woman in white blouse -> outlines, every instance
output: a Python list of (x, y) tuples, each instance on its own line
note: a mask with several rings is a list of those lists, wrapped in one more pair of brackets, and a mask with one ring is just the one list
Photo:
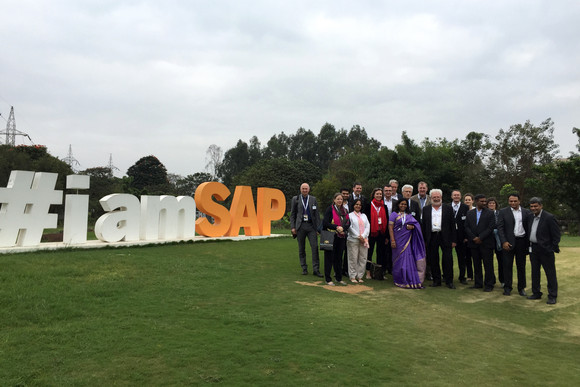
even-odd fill
[(365, 271), (367, 261), (369, 244), (368, 243), (368, 238), (370, 231), (370, 224), (366, 215), (361, 212), (362, 208), (362, 203), (360, 199), (356, 199), (353, 204), (353, 211), (349, 215), (351, 225), (348, 231), (347, 243), (348, 259), (348, 270), (351, 283), (364, 283), (363, 278)]

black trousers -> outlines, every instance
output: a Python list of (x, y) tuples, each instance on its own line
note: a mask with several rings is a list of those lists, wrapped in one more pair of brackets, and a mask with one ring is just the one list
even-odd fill
[[(474, 286), (478, 288), (483, 287), (487, 289), (493, 289), (496, 280), (494, 272), (493, 257), (493, 248), (489, 248), (479, 244), (477, 247), (471, 247), (471, 252), (473, 260), (474, 282)], [(482, 268), (482, 262), (485, 272), (485, 278), (483, 277)]]
[(334, 269), (335, 277), (338, 282), (342, 281), (342, 258), (346, 245), (346, 238), (340, 238), (335, 235), (332, 251), (324, 250), (324, 270), (326, 282), (332, 282), (331, 273), (332, 269)]
[(541, 267), (543, 267), (547, 280), (548, 298), (557, 298), (558, 287), (555, 264), (555, 256), (553, 252), (546, 252), (541, 250), (532, 245), (532, 251), (530, 255), (532, 280), (532, 291), (534, 295), (542, 295), (540, 283), (541, 275)]
[(306, 238), (308, 238), (311, 249), (312, 255), (312, 264), (314, 273), (319, 271), (319, 259), (317, 230), (315, 230), (312, 224), (313, 223), (303, 222), (297, 232), (297, 238), (299, 249), (299, 254), (300, 264), (303, 270), (307, 270), (306, 253), (305, 249), (306, 245)]
[(446, 284), (453, 284), (453, 265), (452, 246), (444, 246), (440, 232), (432, 232), (427, 250), (427, 258), (429, 262), (433, 279), (433, 284), (441, 285), (441, 270), (439, 262), (439, 248), (442, 252), (442, 256), (443, 278)]
[(464, 280), (467, 278), (473, 279), (474, 276), (473, 273), (472, 256), (471, 251), (466, 242), (459, 242), (456, 246), (456, 252), (458, 261), (459, 277), (458, 277), (460, 281)]
[(514, 257), (516, 262), (517, 278), (518, 283), (517, 285), (518, 291), (525, 289), (527, 284), (526, 281), (526, 262), (527, 246), (525, 242), (525, 238), (516, 238), (514, 249), (509, 251), (503, 250), (503, 270), (504, 288), (511, 291), (513, 288), (513, 267)]
[[(376, 245), (376, 263), (382, 266), (383, 272), (387, 271), (387, 267), (388, 263), (387, 263), (385, 258), (387, 249), (385, 243), (387, 239), (386, 234), (379, 234), (374, 237), (369, 236), (368, 260), (372, 262), (372, 257), (375, 245)], [(370, 270), (370, 266), (367, 262), (366, 270)], [(390, 266), (392, 270), (392, 261)]]

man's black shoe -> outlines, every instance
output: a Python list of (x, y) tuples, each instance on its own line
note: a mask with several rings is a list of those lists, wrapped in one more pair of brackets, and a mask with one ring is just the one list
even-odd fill
[(475, 285), (469, 288), (473, 289), (480, 289), (483, 287), (481, 286)]
[(504, 289), (503, 295), (508, 296), (512, 295), (511, 294), (511, 291), (507, 289)]
[(303, 269), (302, 275), (307, 275), (308, 273), (309, 272), (305, 269)]
[(450, 289), (456, 289), (455, 285), (452, 283), (448, 284), (447, 283), (447, 287)]
[(556, 304), (556, 299), (554, 298), (548, 298), (547, 302), (546, 303), (551, 305)]
[(490, 292), (494, 289), (492, 288), (486, 287), (488, 288), (486, 288), (482, 291), (486, 292)]
[(468, 284), (467, 280), (463, 279), (459, 281), (461, 282), (460, 283), (464, 285), (467, 285)]
[(316, 271), (312, 274), (315, 276), (322, 278), (323, 276), (320, 272)]
[(541, 299), (541, 295), (538, 295), (534, 294), (526, 297), (528, 298), (526, 299), (533, 300)]
[(433, 287), (438, 287), (442, 285), (437, 283), (433, 283), (428, 286)]
[(523, 290), (519, 290), (519, 292), (518, 292), (520, 296), (527, 296), (527, 294), (525, 290), (526, 289), (521, 289)]

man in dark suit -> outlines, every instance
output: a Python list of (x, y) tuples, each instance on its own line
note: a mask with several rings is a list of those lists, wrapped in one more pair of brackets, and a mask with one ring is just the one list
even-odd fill
[(467, 248), (464, 227), (466, 217), (469, 207), (465, 204), (461, 202), (462, 196), (460, 190), (453, 190), (451, 195), (452, 201), (451, 206), (453, 208), (457, 242), (455, 248), (458, 263), (459, 275), (458, 279), (462, 285), (467, 285), (466, 274), (466, 250)]
[(392, 188), (392, 196), (394, 200), (399, 201), (403, 199), (403, 197), (402, 195), (398, 193), (398, 189), (399, 185), (398, 181), (394, 179), (389, 180), (389, 184)]
[(442, 191), (438, 189), (432, 189), (430, 193), (431, 204), (424, 206), (422, 212), (422, 231), (425, 242), (427, 260), (430, 264), (433, 282), (430, 286), (433, 287), (441, 286), (441, 271), (439, 263), (439, 250), (441, 247), (442, 255), (443, 277), (448, 288), (455, 289), (453, 282), (453, 259), (452, 250), (456, 245), (456, 233), (453, 210), (451, 206), (442, 203)]
[[(493, 263), (493, 250), (495, 246), (495, 238), (493, 232), (495, 228), (495, 216), (493, 212), (486, 207), (487, 201), (486, 195), (481, 194), (477, 194), (474, 199), (477, 207), (467, 213), (465, 224), (465, 231), (468, 241), (468, 246), (471, 250), (474, 264), (474, 284), (473, 288), (484, 288), (484, 292), (492, 292), (495, 282), (495, 277)], [(485, 272), (485, 279), (483, 278), (482, 269), (482, 261)]]
[(413, 186), (409, 184), (405, 184), (402, 189), (403, 199), (407, 201), (409, 210), (411, 214), (419, 223), (421, 220), (421, 209), (419, 204), (411, 199), (413, 191)]
[(540, 299), (543, 293), (540, 290), (541, 267), (543, 267), (547, 279), (548, 299), (547, 304), (555, 304), (557, 297), (558, 287), (555, 264), (555, 253), (560, 253), (559, 244), (561, 235), (560, 229), (554, 216), (543, 209), (542, 199), (536, 197), (530, 198), (530, 209), (533, 215), (527, 221), (530, 232), (529, 238), (531, 249), (530, 257), (532, 273), (532, 295), (527, 297), (529, 299)]
[(365, 209), (368, 203), (366, 198), (362, 193), (362, 186), (360, 182), (354, 182), (352, 190), (354, 191), (349, 195), (348, 200), (348, 205), (349, 211), (352, 211), (353, 209), (354, 200), (359, 199), (361, 199), (362, 203), (362, 208)]
[(290, 219), (292, 235), (298, 239), (300, 265), (303, 270), (303, 275), (308, 274), (306, 259), (305, 244), (306, 237), (308, 237), (312, 253), (312, 258), (313, 274), (319, 277), (323, 277), (319, 270), (318, 239), (317, 237), (320, 220), (316, 197), (309, 195), (310, 189), (308, 183), (303, 183), (300, 188), (301, 194), (293, 197), (291, 203), (291, 214)]
[(513, 264), (515, 256), (518, 284), (518, 293), (522, 296), (526, 296), (526, 255), (528, 254), (529, 240), (528, 217), (532, 216), (531, 212), (527, 209), (521, 207), (519, 194), (514, 193), (509, 195), (508, 200), (509, 206), (499, 211), (497, 228), (500, 241), (502, 245), (502, 258), (504, 281), (504, 295), (509, 296), (513, 288)]

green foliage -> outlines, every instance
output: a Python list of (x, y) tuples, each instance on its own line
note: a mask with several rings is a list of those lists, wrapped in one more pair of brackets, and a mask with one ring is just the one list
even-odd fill
[(518, 193), (514, 186), (511, 184), (505, 184), (500, 190), (500, 196), (503, 200), (503, 198), (508, 198), (510, 194)]
[(93, 222), (104, 213), (99, 201), (103, 197), (110, 194), (124, 192), (123, 190), (122, 179), (114, 177), (111, 169), (107, 167), (93, 167), (80, 172), (81, 174), (90, 176), (90, 189), (82, 192), (89, 195), (89, 217)]
[(130, 186), (141, 195), (154, 195), (167, 194), (171, 188), (169, 184), (167, 171), (164, 165), (153, 155), (149, 155), (141, 158), (132, 166), (127, 170), (127, 176), (131, 178)]
[(65, 190), (66, 175), (73, 174), (72, 170), (68, 164), (49, 154), (46, 147), (38, 145), (29, 146), (21, 145), (14, 147), (7, 145), (0, 145), (0, 186), (5, 187), (8, 182), (11, 171), (16, 170), (22, 170), (38, 172), (49, 172), (58, 174), (56, 189)]
[(339, 181), (334, 177), (325, 177), (311, 188), (312, 195), (316, 197), (319, 205), (319, 213), (323, 214), (325, 210), (332, 202), (333, 195), (339, 191), (341, 187)]
[(191, 196), (193, 197), (198, 186), (203, 183), (206, 182), (214, 181), (211, 174), (202, 172), (188, 175), (185, 177), (180, 177), (175, 181), (174, 186), (174, 194), (178, 196)]
[(318, 168), (306, 160), (300, 160), (292, 161), (282, 158), (262, 160), (247, 169), (242, 173), (234, 178), (233, 185), (245, 185), (253, 187), (254, 191), (257, 187), (267, 187), (280, 189), (285, 194), (288, 210), (291, 198), (299, 193), (299, 188), (302, 183), (306, 182), (312, 185), (319, 179), (320, 173)]

